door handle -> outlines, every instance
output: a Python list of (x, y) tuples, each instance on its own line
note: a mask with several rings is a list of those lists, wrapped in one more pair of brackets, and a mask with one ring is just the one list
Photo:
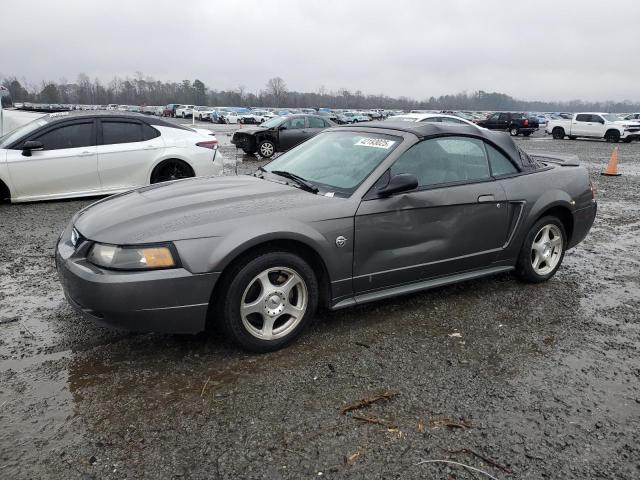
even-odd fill
[(480, 195), (477, 200), (479, 204), (480, 203), (483, 203), (492, 202), (495, 200), (494, 195), (490, 194), (486, 194), (488, 195)]
[(93, 155), (94, 153), (95, 152), (88, 151), (84, 151), (80, 153), (80, 156), (84, 156)]

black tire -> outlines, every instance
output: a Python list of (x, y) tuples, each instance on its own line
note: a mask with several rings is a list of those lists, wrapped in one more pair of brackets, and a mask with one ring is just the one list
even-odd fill
[(519, 130), (517, 126), (512, 126), (509, 128), (509, 132), (512, 137), (515, 137), (519, 135)]
[(568, 138), (571, 140), (575, 140), (578, 138), (575, 136), (569, 136)]
[[(258, 254), (232, 267), (220, 280), (228, 286), (221, 294), (217, 305), (218, 311), (214, 312), (220, 315), (220, 322), (224, 331), (229, 338), (242, 348), (254, 352), (266, 352), (280, 349), (294, 341), (312, 321), (318, 304), (319, 290), (317, 280), (312, 269), (305, 260), (294, 254), (281, 251), (272, 251)], [(260, 338), (251, 333), (244, 323), (241, 314), (241, 306), (245, 292), (251, 285), (253, 280), (261, 273), (269, 269), (279, 267), (286, 268), (295, 272), (304, 282), (307, 294), (306, 310), (302, 317), (292, 330), (279, 338), (268, 340)]]
[(264, 140), (259, 143), (257, 151), (259, 155), (263, 158), (271, 158), (275, 154), (276, 148), (274, 143), (270, 140)]
[[(516, 265), (516, 275), (522, 280), (532, 283), (538, 283), (546, 281), (553, 277), (562, 263), (567, 243), (567, 237), (565, 228), (561, 221), (555, 216), (545, 216), (537, 221), (531, 228), (527, 234), (523, 243)], [(561, 235), (561, 241), (562, 249), (557, 263), (553, 269), (546, 274), (542, 275), (535, 271), (532, 264), (532, 252), (533, 244), (542, 228), (549, 225), (553, 225), (558, 229)]]
[(620, 140), (620, 133), (616, 130), (610, 130), (605, 133), (605, 140), (610, 143), (618, 143)]
[(532, 132), (527, 132), (523, 133), (524, 138), (525, 137), (528, 137), (532, 135)]
[(190, 165), (182, 160), (176, 159), (169, 159), (163, 161), (154, 168), (150, 177), (150, 183), (152, 184), (194, 177), (195, 173)]
[(632, 142), (632, 138), (626, 138), (622, 140), (624, 141), (622, 142), (626, 143), (630, 143)]
[(564, 139), (565, 135), (565, 132), (563, 128), (559, 127), (555, 127), (552, 131), (552, 135), (554, 139)]

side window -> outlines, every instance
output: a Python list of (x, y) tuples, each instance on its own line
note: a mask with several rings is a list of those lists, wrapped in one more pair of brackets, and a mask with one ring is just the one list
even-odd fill
[(323, 119), (317, 117), (311, 116), (308, 117), (309, 128), (323, 128), (325, 127), (325, 123)]
[(305, 121), (304, 117), (297, 117), (290, 119), (287, 123), (287, 129), (301, 129), (305, 128)]
[(439, 123), (443, 120), (439, 117), (428, 117), (423, 119), (419, 122)]
[(589, 114), (578, 114), (576, 117), (576, 121), (579, 122), (591, 122), (591, 117), (593, 117)]
[(143, 124), (143, 128), (144, 138), (145, 140), (149, 140), (157, 137), (160, 136), (160, 132), (154, 128), (147, 124)]
[(486, 120), (497, 121), (499, 119), (500, 115), (498, 114), (494, 114), (487, 118), (489, 119)]
[(59, 127), (33, 139), (42, 142), (45, 150), (51, 150), (75, 148), (91, 146), (95, 145), (94, 138), (92, 134), (93, 130), (93, 122), (79, 123)]
[(591, 121), (594, 123), (599, 123), (604, 124), (605, 122), (603, 118), (599, 115), (591, 115)]
[(518, 172), (517, 168), (513, 164), (510, 160), (494, 147), (488, 144), (485, 144), (487, 149), (488, 156), (490, 165), (493, 176), (499, 176), (513, 174)]
[(141, 124), (136, 122), (114, 121), (102, 121), (103, 145), (139, 142), (144, 141), (144, 137)]
[(418, 178), (419, 186), (427, 186), (457, 182), (477, 181), (490, 178), (489, 167), (482, 140), (460, 137), (445, 137), (422, 141), (403, 154), (394, 164), (391, 168), (392, 175), (403, 173), (412, 173)]
[(501, 113), (500, 115), (499, 113), (499, 120), (502, 121), (509, 121), (509, 114), (505, 113)]

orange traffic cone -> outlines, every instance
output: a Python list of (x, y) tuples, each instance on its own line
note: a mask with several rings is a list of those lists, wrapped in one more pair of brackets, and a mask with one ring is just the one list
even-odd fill
[(618, 172), (618, 148), (617, 146), (613, 149), (610, 160), (605, 170), (601, 172), (601, 175), (610, 176), (619, 176), (622, 174)]

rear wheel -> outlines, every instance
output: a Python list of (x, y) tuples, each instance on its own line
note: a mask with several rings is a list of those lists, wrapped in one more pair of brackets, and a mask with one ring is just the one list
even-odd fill
[(258, 152), (261, 157), (266, 158), (270, 158), (274, 155), (275, 151), (275, 146), (273, 142), (269, 140), (264, 140), (259, 144), (258, 148)]
[(610, 130), (605, 133), (605, 139), (607, 142), (614, 143), (618, 143), (620, 139), (620, 135), (619, 131), (615, 130)]
[(622, 141), (625, 143), (631, 143), (632, 139), (633, 138), (626, 138)]
[(228, 286), (221, 297), (219, 304), (222, 316), (222, 325), (227, 335), (242, 348), (257, 352), (264, 352), (276, 350), (290, 343), (298, 337), (313, 319), (318, 301), (318, 284), (312, 269), (307, 262), (298, 256), (287, 252), (276, 251), (264, 253), (236, 266), (224, 276)]
[(552, 135), (554, 139), (562, 139), (566, 136), (565, 135), (564, 129), (563, 129), (559, 127), (555, 127), (552, 132)]
[(519, 277), (528, 282), (537, 283), (549, 280), (556, 272), (563, 260), (566, 243), (566, 234), (563, 224), (558, 218), (551, 216), (546, 216), (537, 221), (532, 227), (525, 238), (517, 263), (516, 272)]
[(196, 175), (190, 165), (183, 161), (178, 159), (170, 159), (162, 162), (155, 167), (151, 175), (150, 182), (151, 184), (193, 177)]

